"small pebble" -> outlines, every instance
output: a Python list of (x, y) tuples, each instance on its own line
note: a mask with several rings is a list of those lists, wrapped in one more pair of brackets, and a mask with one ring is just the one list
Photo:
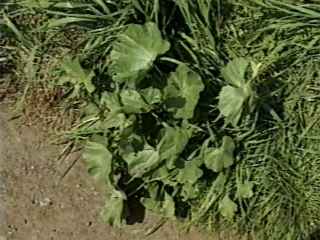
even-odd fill
[(50, 205), (51, 201), (49, 198), (45, 198), (43, 201), (39, 201), (40, 208), (41, 207), (45, 207), (49, 205)]

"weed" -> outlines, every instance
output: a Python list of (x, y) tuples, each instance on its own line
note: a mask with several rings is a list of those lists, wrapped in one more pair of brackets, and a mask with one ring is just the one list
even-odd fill
[[(177, 218), (212, 229), (216, 226), (254, 235), (256, 239), (303, 239), (316, 230), (320, 223), (319, 189), (320, 177), (317, 171), (319, 164), (319, 83), (319, 35), (320, 6), (317, 2), (305, 3), (287, 0), (277, 1), (243, 0), (239, 1), (201, 0), (193, 1), (189, 0), (145, 1), (136, 0), (114, 1), (21, 1), (18, 9), (34, 16), (43, 16), (43, 21), (29, 34), (23, 33), (8, 14), (4, 15), (7, 26), (23, 46), (19, 52), (21, 78), (34, 83), (47, 104), (58, 95), (81, 112), (81, 122), (68, 133), (68, 137), (84, 146), (84, 156), (90, 173), (97, 179), (105, 183), (110, 193), (102, 216), (110, 225), (122, 226), (130, 209), (130, 200), (133, 196), (147, 209), (167, 218)], [(77, 43), (64, 46), (53, 35), (58, 33), (64, 35), (72, 30), (70, 38)], [(22, 102), (32, 102), (32, 98), (24, 97)], [(60, 56), (53, 55), (61, 50)]]

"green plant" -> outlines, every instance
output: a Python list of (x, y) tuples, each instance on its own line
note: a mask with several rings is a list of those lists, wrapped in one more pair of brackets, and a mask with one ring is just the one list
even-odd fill
[(138, 201), (147, 209), (167, 218), (184, 219), (188, 222), (213, 228), (217, 226), (235, 228), (241, 232), (251, 232), (259, 239), (303, 239), (319, 225), (320, 213), (318, 186), (320, 182), (319, 168), (319, 85), (317, 81), (319, 65), (319, 3), (302, 4), (295, 1), (229, 0), (190, 0), (146, 1), (138, 0), (110, 1), (93, 0), (89, 1), (45, 1), (37, 2), (23, 1), (23, 8), (44, 12), (49, 19), (40, 29), (44, 32), (63, 32), (76, 28), (81, 38), (77, 53), (70, 52), (56, 70), (59, 80), (54, 82), (73, 92), (69, 101), (81, 101), (82, 122), (67, 134), (70, 138), (84, 145), (84, 156), (90, 173), (109, 188), (109, 195), (102, 215), (109, 224), (121, 227), (129, 213), (128, 206), (132, 198)]
[[(290, 56), (298, 49), (284, 50), (293, 40), (290, 35), (279, 41), (279, 46), (266, 55), (260, 55), (265, 50), (255, 46), (249, 56), (240, 52), (249, 48), (246, 41), (261, 40), (249, 34), (238, 40), (232, 33), (209, 27), (209, 19), (218, 20), (219, 13), (210, 10), (220, 2), (200, 1), (196, 3), (177, 1), (174, 10), (177, 24), (182, 27), (180, 33), (173, 32), (169, 21), (160, 32), (161, 19), (168, 19), (160, 4), (145, 6), (135, 3), (148, 21), (156, 20), (142, 25), (129, 24), (112, 40), (107, 58), (108, 87), (100, 92), (93, 111), (76, 135), (89, 136), (89, 146), (98, 142), (113, 156), (106, 168), (101, 157), (98, 165), (90, 165), (88, 169), (109, 169), (107, 182), (112, 194), (103, 213), (106, 221), (112, 224), (119, 225), (125, 217), (125, 208), (129, 198), (136, 197), (147, 209), (169, 218), (182, 215), (195, 223), (200, 223), (209, 216), (224, 225), (238, 224), (240, 230), (254, 231), (259, 238), (277, 239), (282, 238), (300, 238), (312, 229), (309, 216), (305, 220), (296, 217), (315, 203), (309, 202), (302, 208), (302, 202), (306, 200), (303, 180), (299, 176), (299, 164), (304, 158), (296, 151), (299, 147), (293, 138), (289, 137), (292, 120), (291, 112), (276, 101), (274, 96), (279, 96), (284, 103), (294, 96), (292, 88), (303, 85), (301, 78), (291, 72), (290, 76), (298, 82), (282, 82), (286, 73), (282, 66), (298, 67), (302, 54), (295, 59)], [(252, 27), (253, 33), (264, 35), (263, 42), (268, 39), (270, 28), (265, 30), (262, 23), (258, 32)], [(249, 15), (255, 3), (242, 5), (242, 12)], [(224, 49), (233, 59), (224, 66)], [(226, 41), (221, 47), (215, 42), (226, 34)], [(290, 208), (290, 224), (283, 224)], [(269, 74), (277, 72), (278, 85)], [(298, 123), (296, 132), (304, 132), (304, 127)], [(237, 21), (228, 20), (226, 29)], [(90, 163), (91, 156), (85, 150), (85, 156)], [(109, 202), (119, 206), (116, 212)], [(153, 10), (157, 8), (160, 16), (156, 17)], [(270, 92), (261, 91), (264, 87), (269, 88)], [(286, 64), (277, 65), (286, 58)], [(237, 31), (245, 28), (238, 26)], [(231, 50), (239, 51), (235, 55)], [(282, 28), (275, 27), (275, 32)], [(308, 160), (316, 159), (315, 155)], [(299, 182), (299, 188), (294, 187)]]

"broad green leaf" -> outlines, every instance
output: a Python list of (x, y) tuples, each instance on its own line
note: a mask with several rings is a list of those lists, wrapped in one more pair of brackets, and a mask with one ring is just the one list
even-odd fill
[(160, 162), (160, 157), (159, 153), (155, 149), (150, 146), (146, 146), (145, 149), (139, 152), (130, 154), (126, 156), (124, 156), (124, 160), (127, 162), (130, 175), (134, 177), (140, 177), (144, 175), (144, 174), (157, 167)]
[(140, 91), (142, 92), (140, 92), (143, 97), (148, 104), (151, 105), (160, 103), (162, 101), (162, 97), (161, 92), (159, 89), (153, 88), (149, 87), (151, 88), (147, 88)]
[(195, 160), (193, 161), (186, 161), (183, 169), (179, 169), (179, 172), (177, 176), (177, 181), (180, 183), (188, 183), (192, 184), (196, 183), (199, 178), (203, 175), (203, 171), (199, 168), (199, 165), (197, 161)]
[(152, 22), (141, 25), (133, 24), (129, 25), (126, 31), (120, 35), (114, 44), (111, 54), (111, 62), (110, 71), (113, 76), (113, 80), (121, 83), (128, 82), (133, 85), (142, 78), (152, 66), (158, 55), (162, 55), (168, 51), (170, 47), (170, 43), (162, 39), (161, 33), (156, 24)]
[(89, 174), (96, 178), (96, 179), (104, 181), (108, 184), (112, 183), (111, 177), (112, 171), (112, 155), (107, 148), (103, 144), (95, 142), (88, 142), (84, 149), (83, 156), (87, 164), (87, 166)]
[(144, 101), (141, 95), (135, 90), (126, 89), (128, 90), (123, 90), (120, 94), (121, 99), (123, 106), (123, 111), (126, 113), (140, 113), (144, 112), (149, 108), (148, 104)]
[(253, 94), (250, 83), (246, 78), (246, 72), (250, 62), (243, 58), (238, 58), (228, 63), (226, 67), (222, 71), (223, 78), (230, 84), (224, 87), (223, 87), (219, 95), (219, 99), (218, 108), (223, 116), (224, 116), (227, 123), (232, 123), (235, 127), (240, 120), (245, 104), (248, 100)]
[(225, 118), (227, 123), (228, 122), (232, 123), (235, 127), (237, 125), (241, 117), (245, 102), (246, 102), (249, 96), (249, 93), (245, 91), (241, 88), (237, 88), (230, 86), (227, 86), (223, 87), (219, 95), (219, 100), (218, 107), (221, 113)]
[(223, 138), (223, 142), (221, 147), (216, 149), (212, 148), (207, 148), (204, 153), (204, 162), (207, 168), (212, 170), (215, 172), (220, 172), (225, 168), (227, 168), (231, 166), (234, 162), (234, 154), (235, 146), (234, 142), (231, 137), (226, 136), (224, 137)]
[(98, 105), (92, 102), (90, 102), (82, 108), (81, 111), (85, 116), (90, 116), (88, 117), (96, 116), (100, 111), (99, 107), (97, 106)]
[(225, 80), (231, 85), (241, 88), (246, 82), (245, 74), (250, 63), (249, 61), (244, 58), (237, 58), (227, 64), (227, 66), (222, 69), (222, 75)]
[(170, 178), (170, 174), (168, 169), (166, 165), (164, 165), (158, 168), (153, 172), (152, 173), (152, 181), (162, 180), (162, 179), (166, 180)]
[(123, 112), (123, 107), (120, 101), (120, 97), (118, 93), (116, 92), (104, 92), (101, 97), (100, 102), (100, 106), (102, 109), (106, 109), (104, 112), (103, 118), (101, 122), (101, 128), (105, 129), (106, 130), (112, 128), (119, 128), (123, 129), (131, 125), (134, 122), (129, 118), (127, 118), (125, 114)]
[(104, 209), (102, 213), (102, 217), (104, 221), (112, 226), (119, 227), (121, 227), (123, 221), (124, 211), (124, 202), (126, 199), (126, 197), (124, 193), (116, 190), (113, 190), (113, 192), (109, 199), (107, 199)]
[(237, 189), (237, 196), (240, 198), (250, 198), (252, 197), (254, 193), (253, 192), (253, 183), (249, 181), (245, 181), (244, 183), (240, 183)]
[(101, 122), (100, 124), (101, 128), (102, 128), (106, 130), (113, 128), (119, 128), (128, 124), (127, 117), (122, 113), (112, 112), (108, 112), (104, 114), (106, 115), (104, 118)]
[(219, 204), (219, 210), (221, 215), (227, 219), (231, 221), (233, 219), (238, 208), (236, 203), (233, 202), (227, 194), (221, 201)]
[(105, 107), (107, 108), (109, 112), (117, 113), (122, 111), (122, 104), (121, 106), (119, 95), (115, 92), (104, 92), (101, 97), (100, 102), (101, 107), (105, 108)]
[(169, 169), (173, 169), (175, 167), (175, 163), (177, 159), (184, 149), (192, 135), (192, 129), (175, 127), (166, 126), (164, 130), (164, 135), (159, 144), (157, 148), (160, 154), (160, 158), (167, 161), (167, 166)]
[(79, 59), (71, 59), (71, 57), (66, 57), (63, 62), (61, 66), (62, 70), (64, 71), (64, 75), (59, 79), (59, 84), (71, 83), (74, 89), (72, 96), (75, 97), (80, 95), (80, 91), (82, 87), (85, 87), (86, 91), (90, 93), (92, 93), (95, 91), (95, 87), (92, 82), (92, 80), (95, 75), (93, 71), (85, 71), (80, 64)]
[(180, 64), (177, 69), (176, 72), (172, 73), (168, 80), (168, 84), (164, 91), (165, 96), (166, 100), (166, 104), (168, 109), (175, 112), (175, 118), (191, 119), (194, 114), (194, 110), (199, 100), (200, 94), (204, 89), (204, 85), (200, 76), (196, 73), (190, 69), (184, 64)]

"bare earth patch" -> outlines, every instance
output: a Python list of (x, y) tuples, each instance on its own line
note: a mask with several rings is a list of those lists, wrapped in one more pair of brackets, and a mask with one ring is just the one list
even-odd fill
[[(120, 240), (139, 240), (143, 239), (162, 240), (175, 240), (182, 239), (191, 240), (211, 239), (196, 231), (182, 234), (173, 222), (166, 224), (149, 237), (144, 234), (157, 225), (157, 221), (147, 218), (143, 224), (138, 224), (119, 230), (112, 228), (101, 222), (99, 214), (104, 202), (102, 193), (87, 174), (83, 162), (79, 159), (79, 154), (74, 154), (63, 160), (57, 158), (63, 148), (50, 144), (50, 140), (36, 127), (26, 127), (9, 120), (9, 115), (5, 113), (5, 108), (0, 106), (0, 240)], [(75, 164), (70, 172), (63, 178), (64, 173), (74, 162)]]

